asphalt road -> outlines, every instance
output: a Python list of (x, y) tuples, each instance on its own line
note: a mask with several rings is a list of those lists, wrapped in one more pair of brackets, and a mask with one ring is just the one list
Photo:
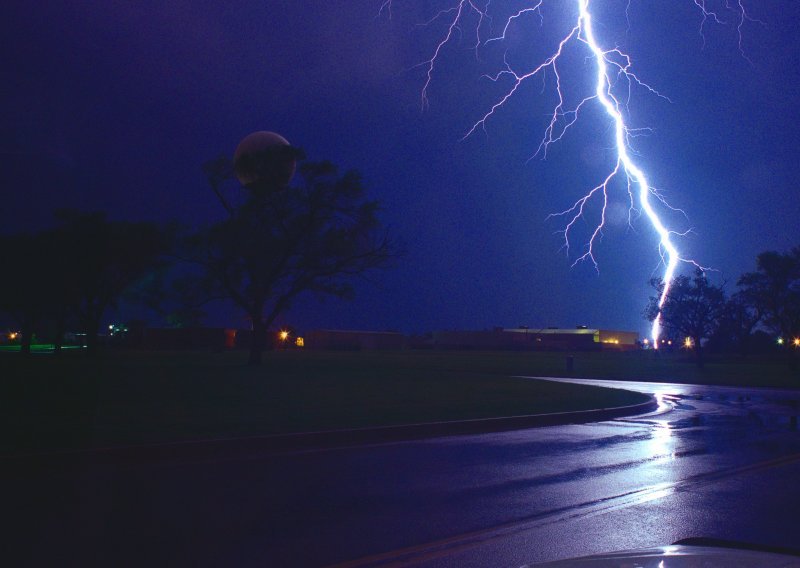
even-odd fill
[(696, 535), (788, 547), (800, 547), (800, 436), (797, 425), (799, 391), (701, 387), (667, 384), (610, 382), (614, 386), (655, 393), (663, 405), (653, 414), (598, 423), (317, 451), (267, 453), (255, 451), (188, 461), (152, 460), (147, 463), (82, 463), (32, 471), (5, 471), (0, 492), (5, 509), (0, 555), (18, 565), (120, 565), (311, 566), (331, 565), (512, 566), (612, 550), (661, 545)]

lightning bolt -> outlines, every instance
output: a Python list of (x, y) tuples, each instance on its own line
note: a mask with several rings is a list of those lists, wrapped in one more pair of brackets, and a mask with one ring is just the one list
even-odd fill
[[(586, 261), (599, 269), (594, 253), (603, 233), (612, 182), (620, 177), (624, 182), (630, 203), (628, 221), (631, 226), (634, 214), (643, 212), (658, 240), (659, 265), (663, 266), (663, 287), (658, 304), (661, 309), (669, 294), (676, 271), (682, 262), (700, 267), (695, 261), (683, 257), (676, 246), (674, 237), (686, 235), (668, 228), (654, 205), (674, 210), (665, 200), (659, 190), (651, 185), (644, 171), (633, 159), (632, 141), (638, 135), (648, 132), (648, 128), (631, 128), (626, 121), (628, 104), (635, 89), (643, 89), (651, 95), (669, 101), (667, 97), (640, 79), (633, 70), (631, 58), (619, 48), (603, 48), (595, 35), (589, 0), (574, 0), (577, 8), (576, 18), (568, 33), (560, 40), (552, 53), (539, 64), (524, 72), (516, 71), (504, 56), (504, 66), (497, 74), (485, 76), (492, 81), (510, 80), (510, 87), (466, 132), (463, 138), (468, 138), (479, 130), (486, 131), (489, 122), (520, 89), (526, 82), (549, 73), (554, 77), (556, 101), (536, 151), (532, 157), (546, 158), (550, 146), (563, 138), (578, 122), (582, 110), (589, 104), (599, 104), (604, 110), (614, 134), (615, 163), (605, 177), (566, 210), (552, 214), (548, 218), (562, 218), (566, 221), (560, 233), (563, 237), (564, 246), (569, 256), (572, 231), (590, 206), (599, 201), (599, 220), (594, 226), (581, 254), (574, 260), (573, 265)], [(476, 54), (481, 46), (505, 40), (508, 33), (524, 16), (535, 15), (543, 23), (542, 6), (546, 0), (534, 0), (505, 19), (498, 35), (483, 39), (482, 35), (492, 22), (489, 12), (492, 0), (458, 0), (439, 12), (424, 26), (445, 19), (446, 31), (436, 44), (430, 57), (416, 66), (425, 69), (425, 80), (421, 92), (421, 104), (424, 110), (429, 104), (428, 94), (443, 48), (463, 34), (463, 28), (472, 20), (476, 41), (474, 48)], [(594, 88), (583, 96), (577, 104), (569, 107), (562, 82), (562, 66), (566, 64), (565, 50), (574, 44), (583, 45), (595, 66)], [(700, 32), (705, 45), (704, 29), (709, 23), (722, 24), (728, 21), (722, 11), (734, 13), (734, 24), (738, 33), (738, 50), (748, 62), (742, 44), (742, 28), (746, 22), (760, 22), (748, 15), (742, 0), (726, 0), (720, 11), (713, 9), (709, 0), (686, 0), (693, 3), (701, 15)], [(652, 323), (651, 336), (654, 347), (658, 347), (662, 324), (660, 312)], [(394, 0), (385, 0), (379, 11), (391, 13)], [(629, 1), (624, 14), (628, 17), (630, 6)]]

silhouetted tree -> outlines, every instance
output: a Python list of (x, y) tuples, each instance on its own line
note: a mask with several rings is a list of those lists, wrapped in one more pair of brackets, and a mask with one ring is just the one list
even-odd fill
[(169, 232), (152, 223), (138, 222), (108, 221), (105, 214), (63, 210), (56, 213), (58, 227), (33, 234), (19, 234), (5, 237), (0, 253), (0, 262), (5, 276), (0, 281), (0, 311), (10, 314), (20, 328), (22, 354), (30, 353), (32, 337), (46, 327), (58, 353), (61, 348), (68, 324), (74, 324), (86, 331), (88, 352), (95, 353), (101, 319), (106, 310), (117, 300), (125, 289), (157, 265), (169, 246)]
[(81, 326), (87, 335), (87, 350), (92, 354), (96, 352), (101, 320), (106, 310), (116, 302), (127, 288), (157, 266), (170, 244), (169, 232), (152, 222), (109, 221), (104, 213), (96, 212), (88, 213), (68, 210), (56, 213), (61, 225), (54, 231), (58, 238), (64, 273), (59, 275), (60, 286), (65, 287), (65, 297), (71, 301), (71, 306)]
[[(260, 184), (251, 185), (238, 205), (224, 198), (219, 185), (232, 177), (233, 168), (227, 160), (219, 159), (206, 165), (205, 170), (213, 189), (228, 213), (228, 218), (212, 226), (194, 239), (192, 257), (204, 266), (206, 291), (210, 297), (227, 297), (243, 309), (252, 321), (252, 340), (248, 364), (260, 365), (268, 330), (273, 321), (301, 295), (307, 292), (344, 297), (352, 296), (352, 279), (372, 269), (383, 267), (397, 255), (397, 247), (382, 228), (377, 217), (378, 203), (365, 198), (365, 189), (357, 172), (351, 170), (339, 176), (336, 166), (328, 162), (305, 162), (298, 167), (299, 183), (287, 188)], [(276, 156), (265, 156), (267, 166)], [(282, 148), (280, 158), (286, 158), (287, 149)]]
[(743, 358), (747, 358), (750, 352), (752, 335), (763, 318), (762, 310), (747, 289), (740, 289), (727, 300), (720, 322), (719, 327), (713, 338), (717, 347), (727, 350), (735, 350)]
[(150, 271), (125, 292), (123, 298), (125, 302), (145, 307), (160, 318), (161, 325), (172, 328), (202, 327), (206, 313), (203, 306), (208, 299), (198, 293), (196, 276), (186, 272), (186, 267), (172, 262), (165, 262), (154, 270)]
[(651, 298), (645, 311), (645, 317), (652, 322), (661, 313), (662, 327), (670, 334), (682, 337), (687, 337), (692, 340), (696, 363), (700, 367), (704, 366), (703, 343), (717, 328), (724, 313), (725, 305), (725, 295), (722, 288), (709, 283), (703, 271), (698, 268), (692, 278), (682, 275), (674, 279), (663, 305), (660, 309), (658, 303), (664, 288), (664, 282), (657, 278), (649, 281), (658, 294)]
[(49, 292), (55, 287), (59, 287), (57, 276), (52, 269), (54, 240), (49, 232), (32, 234), (24, 233), (6, 236), (0, 249), (0, 264), (3, 268), (3, 274), (0, 280), (0, 311), (8, 314), (19, 327), (21, 352), (24, 356), (30, 353), (33, 336), (41, 324), (50, 317), (56, 307)]
[(797, 350), (793, 340), (800, 336), (800, 247), (795, 247), (790, 253), (783, 253), (769, 251), (759, 254), (757, 258), (757, 271), (743, 274), (738, 284), (763, 315), (763, 325), (769, 331), (782, 337), (788, 350), (790, 363), (795, 364), (794, 354)]

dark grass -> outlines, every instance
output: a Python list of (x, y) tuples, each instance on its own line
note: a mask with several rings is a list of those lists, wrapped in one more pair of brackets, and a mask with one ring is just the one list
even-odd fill
[[(286, 351), (266, 353), (263, 368), (246, 367), (244, 353), (108, 353), (94, 361), (75, 351), (58, 358), (37, 354), (24, 361), (18, 354), (0, 354), (0, 412), (4, 421), (0, 433), (0, 454), (37, 450), (277, 434), (282, 433), (559, 412), (635, 404), (644, 397), (624, 391), (510, 378), (514, 375), (567, 376), (565, 353), (461, 352), (420, 351), (340, 353)], [(574, 353), (574, 377), (793, 387), (800, 382), (785, 364), (768, 362), (710, 361), (702, 372), (684, 355), (647, 352), (605, 353)]]
[(112, 353), (93, 361), (82, 356), (20, 358), (8, 355), (0, 357), (0, 408), (4, 423), (0, 438), (0, 452), (7, 453), (43, 449), (146, 443), (204, 438), (249, 436), (309, 431), (571, 411), (634, 404), (643, 400), (643, 396), (616, 390), (509, 378), (503, 368), (497, 373), (493, 354), (377, 353), (329, 353), (269, 352), (262, 368), (246, 367), (244, 354), (176, 353)]

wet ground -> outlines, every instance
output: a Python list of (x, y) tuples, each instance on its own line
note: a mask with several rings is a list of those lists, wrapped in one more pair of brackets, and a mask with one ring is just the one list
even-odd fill
[(5, 531), (7, 550), (23, 554), (32, 565), (64, 558), (69, 565), (91, 562), (138, 565), (152, 562), (220, 566), (313, 566), (344, 563), (348, 565), (509, 566), (620, 549), (667, 544), (690, 536), (706, 536), (790, 547), (800, 544), (800, 437), (797, 424), (799, 391), (692, 386), (667, 384), (575, 380), (654, 393), (662, 405), (656, 413), (604, 422), (352, 448), (271, 454), (252, 452), (221, 461), (210, 458), (189, 463), (93, 464), (13, 478), (3, 488), (15, 522)]

